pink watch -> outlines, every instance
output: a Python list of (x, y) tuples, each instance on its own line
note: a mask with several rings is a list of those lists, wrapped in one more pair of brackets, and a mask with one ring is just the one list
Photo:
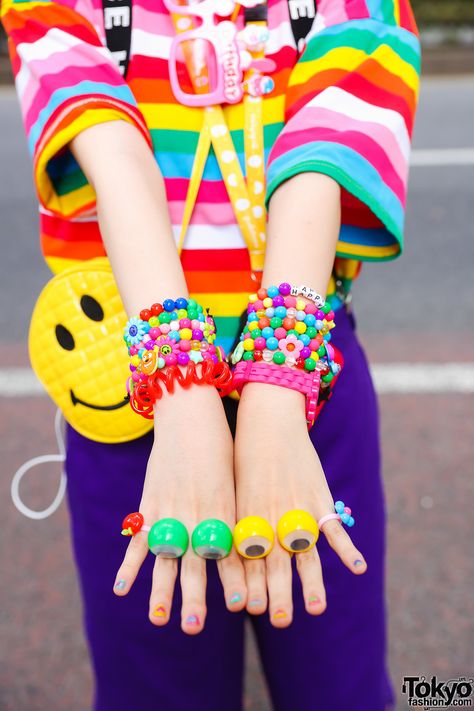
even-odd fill
[(316, 416), (321, 375), (318, 369), (311, 372), (264, 362), (246, 361), (241, 360), (237, 364), (233, 372), (233, 384), (240, 395), (244, 383), (250, 382), (267, 383), (292, 389), (302, 393), (306, 396), (306, 418), (309, 430), (314, 423)]

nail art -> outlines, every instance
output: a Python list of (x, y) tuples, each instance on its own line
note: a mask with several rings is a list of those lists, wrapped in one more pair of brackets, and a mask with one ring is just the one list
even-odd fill
[(320, 601), (319, 597), (315, 596), (310, 596), (308, 599), (308, 605), (311, 606), (317, 606), (320, 602)]
[(126, 585), (126, 580), (122, 579), (119, 579), (115, 584), (114, 588), (117, 590), (121, 591), (125, 589)]
[(187, 625), (194, 626), (199, 626), (200, 623), (199, 618), (197, 615), (189, 615), (186, 619), (185, 621)]
[(264, 604), (262, 600), (258, 599), (253, 599), (249, 601), (248, 605), (249, 607), (256, 606), (261, 606)]
[(281, 609), (277, 609), (273, 615), (274, 620), (275, 619), (280, 619), (285, 618), (287, 617), (287, 613), (283, 610)]
[(240, 594), (239, 593), (235, 593), (230, 599), (230, 604), (235, 604), (241, 601), (242, 598)]
[(166, 611), (164, 606), (162, 605), (158, 605), (154, 610), (153, 615), (157, 617), (166, 617)]
[(354, 566), (357, 567), (363, 565), (364, 565), (364, 561), (360, 559), (358, 559), (354, 561)]

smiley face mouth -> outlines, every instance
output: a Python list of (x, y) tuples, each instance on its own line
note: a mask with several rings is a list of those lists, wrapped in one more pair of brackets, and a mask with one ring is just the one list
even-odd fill
[(123, 400), (118, 403), (111, 405), (97, 405), (86, 402), (77, 397), (71, 388), (70, 393), (71, 400), (74, 406), (80, 404), (88, 408), (103, 411), (109, 411), (118, 409), (125, 406), (129, 403), (129, 395), (126, 395)]

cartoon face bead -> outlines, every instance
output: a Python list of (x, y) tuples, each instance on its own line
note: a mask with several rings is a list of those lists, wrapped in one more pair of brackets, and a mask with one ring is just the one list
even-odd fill
[(142, 356), (140, 365), (139, 370), (146, 375), (151, 375), (157, 370), (158, 366), (158, 355), (156, 350), (147, 350)]

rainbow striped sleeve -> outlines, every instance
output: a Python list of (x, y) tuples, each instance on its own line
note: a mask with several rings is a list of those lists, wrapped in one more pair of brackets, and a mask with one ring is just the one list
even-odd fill
[(123, 119), (137, 126), (151, 146), (149, 132), (131, 91), (123, 79), (108, 50), (103, 46), (91, 21), (71, 7), (49, 0), (2, 0), (1, 19), (8, 35), (10, 56), (30, 152), (33, 159), (35, 183), (40, 203), (51, 212), (67, 218), (95, 211), (95, 194), (69, 149), (68, 144), (78, 133), (93, 125), (112, 120)]
[(366, 16), (324, 26), (324, 15), (312, 32), (305, 49), (290, 77), (286, 105), (286, 124), (276, 141), (269, 157), (267, 203), (278, 186), (290, 177), (303, 172), (319, 172), (329, 175), (341, 185), (342, 225), (337, 251), (338, 256), (366, 260), (386, 260), (396, 257), (403, 248), (403, 230), (411, 136), (418, 93), (420, 50), (416, 27), (407, 1), (358, 0), (359, 6), (363, 6)]

